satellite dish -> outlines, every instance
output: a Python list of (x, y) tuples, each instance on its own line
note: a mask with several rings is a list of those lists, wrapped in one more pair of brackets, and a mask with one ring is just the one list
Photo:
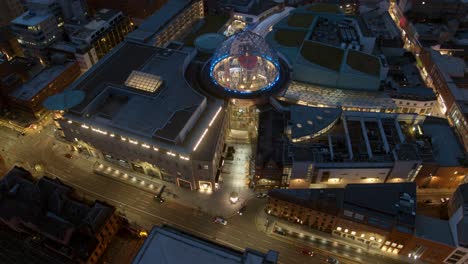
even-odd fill
[(83, 91), (79, 90), (65, 90), (64, 92), (48, 97), (43, 103), (43, 105), (46, 109), (51, 110), (66, 110), (71, 108), (77, 105), (82, 102), (85, 97), (85, 93)]

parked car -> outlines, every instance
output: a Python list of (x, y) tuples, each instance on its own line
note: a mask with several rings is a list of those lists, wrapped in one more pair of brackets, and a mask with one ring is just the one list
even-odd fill
[(327, 257), (326, 262), (328, 263), (335, 264), (339, 264), (339, 261), (336, 259), (331, 257)]
[(287, 233), (283, 230), (275, 230), (274, 232), (280, 235), (285, 236), (286, 234)]
[(301, 253), (304, 255), (310, 256), (314, 256), (314, 252), (306, 248), (300, 248), (299, 251)]
[(268, 195), (265, 193), (259, 193), (255, 196), (258, 198), (266, 198)]
[(213, 222), (216, 223), (223, 225), (227, 225), (227, 221), (223, 218), (219, 216), (215, 217), (213, 220)]

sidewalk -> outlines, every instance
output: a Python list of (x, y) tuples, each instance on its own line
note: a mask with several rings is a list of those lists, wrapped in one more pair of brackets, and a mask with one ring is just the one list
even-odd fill
[[(108, 177), (113, 179), (138, 188), (144, 191), (154, 194), (164, 185), (167, 185), (162, 196), (167, 200), (208, 213), (212, 215), (220, 215), (226, 217), (233, 215), (239, 210), (243, 203), (254, 197), (254, 192), (247, 188), (241, 190), (237, 189), (235, 190), (239, 195), (239, 201), (235, 204), (231, 204), (229, 200), (231, 189), (225, 188), (208, 193), (202, 193), (196, 190), (190, 191), (177, 186), (176, 184), (164, 181), (147, 175), (123, 169), (103, 160), (91, 159), (94, 164), (94, 171), (97, 177)], [(102, 165), (95, 164), (96, 161)]]
[[(256, 214), (255, 221), (257, 229), (270, 235), (274, 232), (275, 229), (286, 230), (286, 236), (295, 240), (299, 243), (304, 244), (311, 243), (304, 239), (308, 237), (312, 240), (318, 240), (325, 241), (332, 245), (343, 245), (346, 247), (360, 249), (360, 251), (373, 256), (378, 257), (391, 259), (405, 263), (424, 264), (420, 260), (409, 262), (409, 259), (405, 256), (392, 254), (388, 254), (379, 250), (380, 249), (369, 248), (363, 245), (356, 244), (342, 238), (333, 236), (330, 234), (326, 233), (304, 226), (298, 225), (268, 214), (263, 209)], [(300, 235), (300, 237), (295, 237), (292, 235), (287, 235), (291, 233)]]

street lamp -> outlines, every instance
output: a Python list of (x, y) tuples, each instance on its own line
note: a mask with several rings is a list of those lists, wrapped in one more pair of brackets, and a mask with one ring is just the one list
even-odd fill
[(237, 192), (231, 192), (230, 197), (229, 199), (232, 204), (233, 204), (237, 203), (239, 199), (238, 194)]

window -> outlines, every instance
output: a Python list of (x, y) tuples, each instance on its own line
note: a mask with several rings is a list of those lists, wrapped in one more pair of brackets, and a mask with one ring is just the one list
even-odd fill
[(353, 212), (348, 210), (344, 210), (343, 214), (346, 216), (351, 217), (352, 217), (354, 213)]
[(354, 216), (355, 219), (359, 220), (363, 220), (364, 219), (364, 215), (363, 215), (356, 213)]

